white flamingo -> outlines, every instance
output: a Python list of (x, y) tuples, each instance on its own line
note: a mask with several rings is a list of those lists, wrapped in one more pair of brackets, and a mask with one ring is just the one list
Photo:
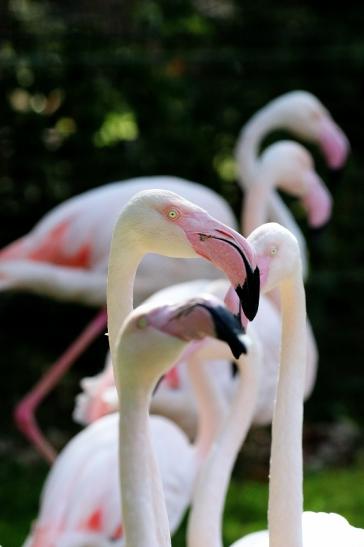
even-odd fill
[[(123, 522), (121, 518), (120, 496), (118, 482), (118, 441), (119, 415), (115, 413), (100, 419), (74, 437), (58, 457), (50, 472), (42, 492), (39, 515), (26, 542), (26, 547), (35, 547), (108, 546), (124, 544)], [(150, 420), (151, 438), (162, 480), (171, 534), (176, 530), (191, 499), (194, 483), (198, 469), (209, 448), (217, 426), (221, 419), (221, 408), (215, 396), (216, 389), (200, 359), (195, 363), (192, 357), (189, 365), (197, 399), (201, 408), (199, 434), (195, 444), (191, 445), (184, 433), (172, 422), (162, 417), (152, 416)], [(180, 349), (180, 338), (186, 343), (191, 338), (201, 339), (204, 334), (226, 341), (237, 359), (244, 349), (243, 336), (239, 323), (217, 300), (202, 298), (188, 301), (179, 306), (145, 307), (133, 315), (131, 327), (129, 317), (126, 336), (133, 336), (133, 359), (132, 365), (140, 368), (143, 361), (146, 368), (153, 367), (153, 360), (159, 358), (158, 353), (151, 353), (158, 331), (178, 337), (177, 354)], [(218, 351), (229, 353), (228, 346), (216, 344)], [(148, 336), (148, 345), (144, 339)], [(145, 329), (148, 324), (152, 329)]]
[[(255, 250), (260, 271), (263, 291), (268, 291), (278, 286), (280, 290), (282, 311), (281, 359), (276, 401), (273, 420), (268, 515), (269, 531), (251, 534), (234, 543), (232, 547), (309, 547), (327, 545), (334, 547), (359, 547), (364, 545), (364, 531), (353, 527), (342, 517), (336, 514), (304, 512), (302, 516), (303, 505), (302, 484), (303, 479), (302, 462), (302, 436), (303, 400), (306, 360), (306, 312), (300, 253), (297, 241), (287, 230), (277, 224), (267, 224), (256, 229), (248, 239)], [(188, 528), (188, 547), (222, 547), (221, 529), (224, 500), (235, 458), (249, 428), (249, 416), (254, 406), (254, 399), (259, 378), (259, 370), (254, 372), (253, 358), (248, 367), (248, 383), (242, 382), (219, 440), (203, 465), (196, 487)], [(253, 389), (251, 394), (249, 384)]]
[[(249, 319), (253, 318), (257, 308), (259, 288), (256, 278), (257, 271), (251, 249), (244, 238), (210, 217), (205, 211), (172, 193), (160, 191), (140, 192), (131, 200), (121, 214), (114, 229), (109, 261), (107, 295), (109, 343), (120, 400), (120, 466), (122, 489), (122, 510), (126, 541), (133, 545), (147, 546), (170, 544), (168, 519), (163, 500), (162, 488), (159, 480), (158, 469), (153, 455), (148, 424), (149, 399), (158, 379), (163, 372), (164, 366), (170, 365), (176, 350), (176, 339), (168, 343), (162, 355), (157, 346), (143, 348), (152, 366), (142, 362), (133, 363), (133, 346), (141, 350), (148, 339), (147, 331), (137, 340), (132, 336), (125, 337), (129, 330), (127, 325), (121, 338), (124, 343), (120, 343), (119, 333), (124, 321), (133, 308), (133, 286), (136, 270), (143, 255), (149, 251), (177, 257), (192, 257), (197, 254), (209, 260), (216, 266), (224, 269), (232, 284), (240, 294), (244, 294), (241, 304)], [(167, 314), (168, 329), (173, 329), (174, 323)], [(193, 336), (185, 332), (183, 345)], [(159, 530), (154, 529), (155, 521), (161, 522)], [(148, 326), (149, 317), (146, 325), (138, 320), (139, 327)], [(151, 495), (151, 488), (156, 491), (156, 495)], [(161, 342), (165, 336), (160, 333)], [(168, 349), (173, 349), (173, 357)], [(123, 258), (128, 255), (128, 262)]]
[[(227, 315), (225, 308), (214, 305), (212, 310), (210, 300), (196, 299), (190, 304), (152, 307), (143, 305), (128, 316), (115, 345), (114, 360), (120, 400), (120, 470), (123, 523), (126, 545), (133, 546), (163, 547), (170, 544), (170, 537), (161, 482), (150, 430), (150, 420), (148, 416), (148, 409), (152, 393), (159, 378), (176, 360), (188, 342), (193, 338), (200, 339), (205, 336), (217, 336), (222, 327), (227, 334), (224, 339), (229, 341), (232, 350), (236, 358), (245, 350), (241, 328), (236, 318), (230, 314), (230, 321), (233, 326), (229, 333), (221, 320), (222, 312)], [(172, 448), (175, 465), (185, 472), (184, 483), (189, 485), (189, 493), (191, 494), (197, 469), (196, 460), (201, 460), (201, 455), (191, 449), (187, 462)]]

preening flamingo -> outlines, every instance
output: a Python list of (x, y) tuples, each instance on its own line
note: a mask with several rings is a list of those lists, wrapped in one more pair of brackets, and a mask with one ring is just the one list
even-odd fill
[[(244, 224), (246, 233), (260, 225), (268, 215), (269, 197), (273, 189), (279, 187), (302, 201), (310, 224), (318, 225), (327, 221), (331, 211), (331, 197), (323, 182), (314, 170), (312, 158), (305, 148), (295, 142), (283, 141), (269, 146), (261, 157), (259, 170), (256, 175), (256, 184), (248, 189), (244, 205)], [(262, 298), (261, 303), (254, 326), (263, 348), (264, 372), (254, 413), (254, 423), (260, 425), (269, 424), (272, 418), (274, 396), (278, 377), (280, 326), (280, 312), (267, 298)], [(196, 430), (197, 416), (188, 376), (185, 372), (185, 364), (179, 367), (179, 382), (170, 389), (168, 383), (162, 381), (152, 401), (151, 409), (154, 413), (165, 415), (175, 420), (193, 437)], [(111, 390), (114, 385), (111, 362), (108, 358), (104, 372), (96, 377), (83, 380), (83, 392), (78, 398), (76, 405), (75, 416), (82, 423), (88, 423), (102, 414), (116, 409), (117, 401), (116, 393)], [(200, 280), (169, 287), (152, 296), (150, 301), (176, 301), (195, 296), (203, 292), (209, 292), (223, 299), (228, 287), (226, 282)], [(317, 366), (317, 349), (309, 326), (307, 372), (305, 390), (306, 397), (312, 392)], [(220, 363), (214, 369), (219, 376), (222, 384), (221, 388), (228, 402), (231, 398), (236, 383), (230, 372), (230, 363)]]
[[(58, 457), (49, 474), (42, 493), (40, 512), (27, 543), (26, 547), (66, 547), (86, 545), (112, 545), (123, 543), (123, 524), (120, 517), (121, 513), (118, 478), (118, 441), (119, 415), (115, 413), (100, 419), (74, 437)], [(221, 413), (214, 396), (215, 390), (210, 380), (208, 370), (199, 361), (195, 364), (192, 359), (190, 366), (198, 401), (201, 407), (201, 420), (198, 438), (192, 446), (184, 433), (172, 422), (162, 417), (154, 416), (150, 417), (151, 438), (162, 480), (171, 534), (176, 530), (191, 499), (194, 481), (199, 467), (208, 449)], [(133, 345), (130, 350), (134, 356), (128, 355), (128, 360), (132, 359), (131, 366), (140, 368), (143, 362), (148, 370), (163, 353), (163, 346), (154, 351), (157, 330), (178, 338), (176, 352), (180, 350), (180, 337), (186, 343), (191, 338), (201, 339), (204, 334), (214, 336), (228, 343), (236, 358), (244, 348), (242, 331), (236, 318), (231, 314), (215, 299), (199, 298), (179, 306), (145, 307), (133, 315), (133, 319), (128, 320), (127, 333), (124, 337), (133, 336)], [(221, 343), (223, 351), (231, 351)], [(145, 330), (148, 324), (152, 330)], [(125, 396), (123, 387), (121, 396)]]
[[(276, 224), (267, 224), (256, 229), (248, 239), (254, 248), (261, 274), (262, 290), (268, 291), (279, 285), (282, 305), (282, 345), (278, 387), (273, 420), (269, 504), (269, 533), (263, 532), (251, 534), (234, 543), (233, 547), (309, 547), (327, 545), (344, 547), (359, 547), (364, 542), (364, 532), (352, 527), (340, 515), (308, 512), (302, 515), (303, 498), (302, 493), (302, 435), (303, 399), (306, 359), (306, 312), (300, 253), (297, 241), (286, 229)], [(250, 365), (250, 382), (242, 382), (219, 440), (205, 461), (196, 486), (188, 527), (188, 547), (199, 547), (207, 545), (214, 547), (222, 546), (221, 528), (224, 500), (235, 458), (249, 426), (249, 417), (244, 414), (251, 411), (257, 384), (260, 380), (254, 374), (254, 357)], [(249, 383), (253, 389), (253, 395), (249, 389)]]

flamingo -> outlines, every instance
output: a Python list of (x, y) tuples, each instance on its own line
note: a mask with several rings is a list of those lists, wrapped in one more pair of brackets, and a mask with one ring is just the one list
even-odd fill
[[(302, 436), (303, 404), (306, 358), (306, 310), (302, 266), (298, 242), (290, 232), (281, 226), (271, 223), (258, 228), (247, 238), (254, 248), (261, 276), (262, 290), (266, 292), (278, 286), (280, 290), (282, 311), (281, 358), (276, 400), (273, 421), (268, 514), (269, 531), (250, 534), (234, 543), (231, 547), (313, 547), (325, 545), (359, 547), (364, 544), (364, 531), (353, 527), (340, 515), (322, 513), (302, 512), (303, 501), (302, 488), (303, 473), (302, 468)], [(212, 547), (222, 546), (221, 528), (224, 499), (235, 458), (249, 428), (252, 411), (254, 407), (261, 368), (258, 354), (242, 370), (242, 380), (226, 422), (214, 450), (210, 452), (200, 472), (195, 490), (188, 526), (188, 547), (198, 547), (208, 545)], [(254, 371), (255, 362), (259, 368)]]
[[(120, 518), (120, 493), (116, 479), (118, 472), (118, 443), (119, 415), (115, 413), (102, 418), (75, 436), (58, 457), (49, 474), (43, 490), (40, 513), (25, 547), (46, 547), (80, 545), (109, 546), (123, 543), (123, 522)], [(183, 432), (172, 422), (156, 415), (150, 418), (151, 437), (161, 475), (171, 534), (176, 530), (191, 499), (194, 481), (199, 467), (209, 448), (212, 436), (220, 417), (220, 407), (214, 396), (215, 389), (210, 380), (207, 368), (191, 359), (190, 366), (198, 401), (201, 408), (201, 421), (198, 439), (192, 446)], [(124, 339), (132, 336), (133, 344), (131, 348), (134, 357), (128, 356), (128, 363), (132, 359), (132, 367), (145, 363), (146, 368), (156, 368), (155, 360), (159, 360), (163, 350), (163, 345), (153, 352), (153, 348), (158, 344), (160, 332), (176, 338), (176, 352), (180, 351), (182, 339), (185, 346), (190, 338), (199, 340), (206, 334), (228, 343), (236, 359), (245, 350), (243, 333), (236, 318), (215, 299), (200, 298), (184, 302), (179, 306), (144, 306), (126, 320)], [(227, 346), (221, 344), (216, 347), (226, 352)], [(172, 343), (167, 339), (168, 346)]]
[[(314, 169), (312, 157), (304, 147), (296, 143), (288, 141), (282, 141), (272, 145), (265, 150), (260, 161), (261, 167), (256, 177), (256, 184), (248, 189), (244, 205), (245, 233), (251, 231), (262, 223), (268, 215), (269, 197), (275, 187), (283, 189), (301, 200), (306, 210), (309, 223), (316, 226), (327, 222), (331, 211), (331, 197), (325, 185)], [(265, 366), (254, 415), (254, 423), (259, 426), (271, 423), (279, 360), (280, 312), (273, 302), (263, 298), (254, 325), (263, 347)], [(161, 383), (152, 401), (151, 408), (153, 413), (165, 415), (175, 420), (193, 438), (196, 430), (197, 414), (185, 365), (182, 363), (178, 369), (179, 378), (174, 386), (169, 384), (169, 377)], [(82, 381), (83, 392), (78, 396), (74, 413), (76, 420), (85, 424), (108, 412), (116, 411), (118, 403), (113, 376), (111, 360), (108, 356), (103, 372), (93, 378), (87, 378)], [(209, 292), (220, 298), (224, 297), (228, 287), (226, 282), (200, 280), (169, 287), (152, 296), (150, 301), (166, 300), (175, 301), (195, 296), (203, 292)], [(305, 397), (309, 396), (313, 388), (317, 365), (317, 349), (311, 330), (308, 324), (308, 355)], [(218, 375), (226, 400), (230, 400), (236, 383), (231, 374), (229, 364), (218, 363), (214, 370)]]
[[(234, 215), (224, 200), (213, 191), (198, 184), (173, 177), (148, 177), (110, 184), (90, 191), (66, 201), (46, 215), (29, 234), (0, 251), (0, 290), (11, 289), (24, 289), (60, 299), (80, 302), (91, 305), (105, 305), (107, 262), (112, 230), (120, 211), (127, 201), (140, 190), (157, 187), (174, 191), (209, 210), (218, 220), (231, 226), (235, 225)], [(55, 451), (42, 434), (35, 419), (35, 410), (50, 390), (55, 386), (59, 379), (98, 334), (106, 327), (106, 311), (101, 311), (80, 336), (54, 365), (50, 368), (33, 389), (15, 408), (15, 419), (19, 428), (49, 463), (55, 460)], [(173, 258), (150, 255), (143, 260), (136, 279), (135, 288), (136, 301), (140, 302), (145, 296), (175, 280), (191, 279), (197, 276), (216, 277), (216, 272), (207, 261), (182, 259), (178, 262)]]
[[(339, 169), (344, 165), (349, 151), (349, 141), (322, 103), (312, 94), (306, 91), (297, 90), (282, 95), (268, 103), (265, 107), (260, 110), (243, 126), (235, 147), (235, 152), (238, 174), (238, 181), (243, 190), (248, 189), (256, 183), (256, 173), (259, 168), (258, 153), (262, 142), (267, 133), (279, 129), (283, 129), (303, 140), (313, 143), (319, 146), (330, 168)], [(305, 275), (307, 271), (307, 264), (304, 240), (292, 215), (276, 191), (272, 191), (269, 198), (269, 218), (285, 226), (296, 236), (301, 249)], [(244, 208), (242, 210), (241, 226), (244, 226)]]
[[(221, 328), (225, 333), (224, 340), (228, 342), (236, 359), (246, 350), (239, 321), (219, 305), (211, 309), (210, 299), (195, 299), (190, 303), (178, 305), (152, 307), (143, 305), (129, 315), (123, 325), (115, 346), (114, 360), (120, 400), (120, 478), (122, 497), (123, 526), (127, 545), (147, 545), (151, 547), (170, 545), (170, 537), (158, 467), (156, 463), (148, 416), (148, 407), (152, 392), (159, 378), (179, 356), (188, 342), (192, 339), (200, 340), (205, 336), (221, 336)], [(189, 470), (183, 484), (189, 484), (189, 493), (191, 496), (197, 468), (203, 454), (191, 450), (187, 463), (178, 450), (173, 450), (172, 456), (180, 470)], [(232, 326), (228, 330), (221, 320), (221, 316), (228, 316), (228, 321)], [(172, 445), (168, 443), (170, 451)]]
[[(137, 340), (131, 336), (125, 340), (126, 327), (120, 339), (120, 331), (126, 318), (133, 308), (133, 284), (137, 267), (143, 255), (149, 251), (169, 256), (184, 257), (202, 256), (212, 262), (216, 267), (223, 268), (237, 293), (244, 313), (249, 320), (253, 319), (257, 311), (259, 294), (259, 273), (255, 266), (254, 255), (243, 237), (210, 217), (205, 211), (174, 194), (158, 190), (140, 193), (132, 198), (118, 219), (112, 238), (109, 262), (107, 291), (108, 331), (111, 355), (120, 401), (120, 467), (123, 521), (127, 545), (161, 546), (170, 544), (169, 527), (157, 465), (152, 451), (148, 422), (148, 408), (150, 396), (160, 375), (176, 357), (176, 339), (169, 340), (161, 356), (160, 348), (147, 346), (148, 357), (153, 367), (139, 362), (133, 366), (132, 354)], [(148, 329), (139, 338), (141, 348), (148, 339)], [(160, 325), (169, 323), (170, 317), (163, 316), (157, 318)], [(177, 334), (172, 320), (168, 327), (170, 334)], [(148, 327), (148, 321), (139, 321), (139, 327)], [(192, 335), (185, 334), (184, 345)], [(160, 521), (160, 527), (156, 530), (153, 524)], [(165, 335), (160, 334), (159, 340), (166, 340)], [(143, 446), (142, 451), (138, 445), (141, 441)], [(127, 254), (129, 261), (123, 260)], [(180, 340), (180, 350), (184, 346)], [(156, 495), (152, 495), (152, 488)]]
[[(4, 249), (0, 256), (0, 289), (21, 288), (60, 298), (91, 304), (104, 303), (105, 291), (105, 267), (113, 221), (111, 211), (120, 198), (125, 200), (138, 190), (166, 184), (168, 188), (184, 195), (183, 185), (193, 190), (194, 195), (189, 194), (185, 196), (207, 208), (212, 204), (210, 212), (216, 216), (222, 207), (232, 223), (235, 223), (231, 211), (227, 211), (223, 201), (202, 186), (170, 177), (149, 177), (112, 184), (71, 199), (48, 214), (29, 235)], [(271, 102), (248, 122), (242, 132), (237, 145), (237, 156), (240, 176), (239, 181), (242, 186), (250, 185), (254, 177), (254, 165), (260, 141), (267, 131), (280, 127), (320, 145), (330, 166), (334, 168), (340, 167), (345, 161), (348, 149), (348, 141), (343, 133), (317, 98), (307, 92), (299, 91), (286, 94)], [(102, 310), (79, 337), (19, 404), (15, 410), (15, 419), (19, 428), (49, 461), (54, 460), (55, 453), (40, 431), (35, 418), (36, 408), (77, 358), (104, 328), (106, 317)], [(170, 263), (170, 274), (164, 275), (168, 267), (160, 268), (157, 257), (148, 257), (151, 270), (154, 263), (159, 279), (165, 278), (159, 286), (167, 285), (172, 277), (177, 282), (181, 266)], [(294, 230), (296, 225), (288, 210), (277, 195), (272, 194), (269, 200), (274, 201), (276, 219)], [(135, 286), (137, 294), (141, 290), (149, 294), (156, 288), (148, 275), (138, 275)], [(106, 213), (101, 217), (102, 203), (106, 203)], [(94, 248), (90, 244), (90, 233), (93, 234)], [(231, 225), (229, 221), (218, 216), (219, 219)], [(186, 271), (190, 273), (193, 269), (186, 265)], [(202, 273), (195, 270), (196, 279)], [(189, 278), (186, 272), (183, 279)], [(87, 267), (92, 264), (93, 270)]]

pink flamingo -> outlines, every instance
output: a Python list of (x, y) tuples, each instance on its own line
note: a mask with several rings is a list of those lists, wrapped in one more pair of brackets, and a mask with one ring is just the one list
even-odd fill
[[(73, 438), (58, 457), (49, 474), (42, 493), (40, 512), (25, 547), (44, 547), (80, 545), (107, 546), (124, 544), (123, 522), (120, 518), (121, 512), (119, 487), (116, 478), (118, 474), (118, 443), (119, 415), (115, 413), (100, 419)], [(177, 355), (190, 339), (200, 340), (205, 335), (213, 336), (228, 343), (236, 358), (245, 350), (243, 333), (237, 319), (224, 308), (218, 300), (202, 298), (184, 302), (181, 306), (142, 307), (128, 317), (123, 328), (123, 343), (128, 345), (128, 363), (132, 368), (145, 366), (147, 377), (149, 368), (156, 371), (165, 350), (171, 358), (171, 349)], [(186, 437), (174, 423), (162, 417), (152, 416), (150, 420), (150, 432), (161, 475), (171, 534), (176, 530), (192, 497), (193, 486), (199, 466), (209, 448), (217, 424), (221, 419), (221, 413), (215, 399), (207, 368), (191, 361), (190, 365), (198, 400), (201, 407), (201, 421), (199, 435), (195, 444), (191, 445)]]
[[(13, 289), (28, 290), (63, 300), (72, 300), (90, 305), (104, 305), (106, 296), (106, 269), (112, 230), (123, 205), (140, 190), (158, 187), (172, 190), (206, 208), (222, 222), (234, 227), (235, 221), (232, 211), (220, 196), (201, 185), (173, 177), (148, 177), (110, 184), (68, 200), (47, 214), (28, 235), (0, 251), (0, 290)], [(40, 430), (35, 418), (36, 408), (67, 370), (97, 335), (104, 330), (106, 323), (106, 313), (102, 310), (80, 336), (40, 380), (33, 389), (18, 405), (15, 411), (16, 423), (20, 429), (50, 463), (55, 459), (55, 452)], [(195, 275), (212, 278), (217, 274), (207, 261), (182, 259), (178, 262), (172, 258), (150, 255), (143, 260), (136, 279), (135, 292), (137, 303), (154, 291), (176, 280), (192, 279)]]
[[(256, 184), (248, 189), (244, 205), (245, 214), (243, 215), (246, 233), (261, 224), (268, 215), (269, 197), (275, 187), (285, 190), (300, 199), (307, 211), (309, 223), (316, 226), (326, 222), (331, 212), (331, 197), (323, 182), (315, 172), (311, 156), (301, 145), (287, 141), (282, 141), (267, 148), (260, 161), (261, 168), (256, 176)], [(254, 326), (262, 343), (265, 363), (264, 378), (260, 385), (258, 400), (255, 410), (254, 421), (256, 425), (269, 424), (272, 418), (274, 395), (278, 376), (280, 317), (279, 309), (270, 301), (263, 298)], [(193, 439), (196, 429), (197, 415), (188, 375), (185, 374), (185, 363), (178, 366), (179, 379), (172, 388), (168, 379), (161, 383), (152, 401), (151, 412), (164, 415), (176, 421)], [(111, 361), (108, 357), (104, 372), (94, 377), (82, 380), (83, 393), (78, 396), (74, 415), (80, 423), (88, 423), (105, 413), (116, 410), (118, 404), (114, 383)], [(226, 282), (200, 280), (173, 286), (153, 295), (149, 301), (176, 301), (209, 292), (223, 299), (228, 287)], [(317, 365), (317, 350), (310, 328), (308, 327), (308, 348), (307, 375), (305, 387), (305, 397), (309, 395), (313, 387)], [(226, 400), (230, 400), (235, 384), (231, 374), (229, 363), (217, 363), (213, 370), (219, 378)]]
[[(267, 224), (256, 229), (248, 239), (254, 248), (261, 276), (262, 288), (264, 292), (280, 287), (282, 314), (281, 353), (279, 379), (273, 422), (268, 520), (270, 531), (251, 534), (234, 543), (232, 547), (281, 547), (286, 544), (292, 547), (317, 547), (322, 545), (359, 547), (364, 544), (364, 531), (353, 527), (341, 516), (334, 514), (305, 512), (302, 516), (303, 499), (302, 492), (302, 429), (306, 355), (306, 313), (302, 266), (299, 247), (297, 241), (288, 230), (276, 224)], [(258, 354), (254, 356), (250, 351), (246, 361), (241, 367), (242, 377), (229, 414), (221, 430), (219, 438), (203, 464), (196, 486), (188, 526), (188, 547), (222, 547), (221, 531), (224, 500), (235, 459), (250, 425), (262, 372)]]

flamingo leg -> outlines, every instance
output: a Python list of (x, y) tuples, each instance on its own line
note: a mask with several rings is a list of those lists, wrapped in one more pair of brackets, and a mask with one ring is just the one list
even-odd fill
[(43, 457), (49, 463), (53, 463), (56, 457), (56, 451), (46, 439), (38, 425), (35, 416), (35, 412), (37, 408), (49, 392), (52, 391), (60, 379), (99, 334), (105, 329), (107, 321), (106, 309), (102, 309), (65, 352), (50, 368), (41, 378), (34, 387), (19, 403), (16, 407), (14, 413), (14, 417), (16, 424), (19, 429)]

